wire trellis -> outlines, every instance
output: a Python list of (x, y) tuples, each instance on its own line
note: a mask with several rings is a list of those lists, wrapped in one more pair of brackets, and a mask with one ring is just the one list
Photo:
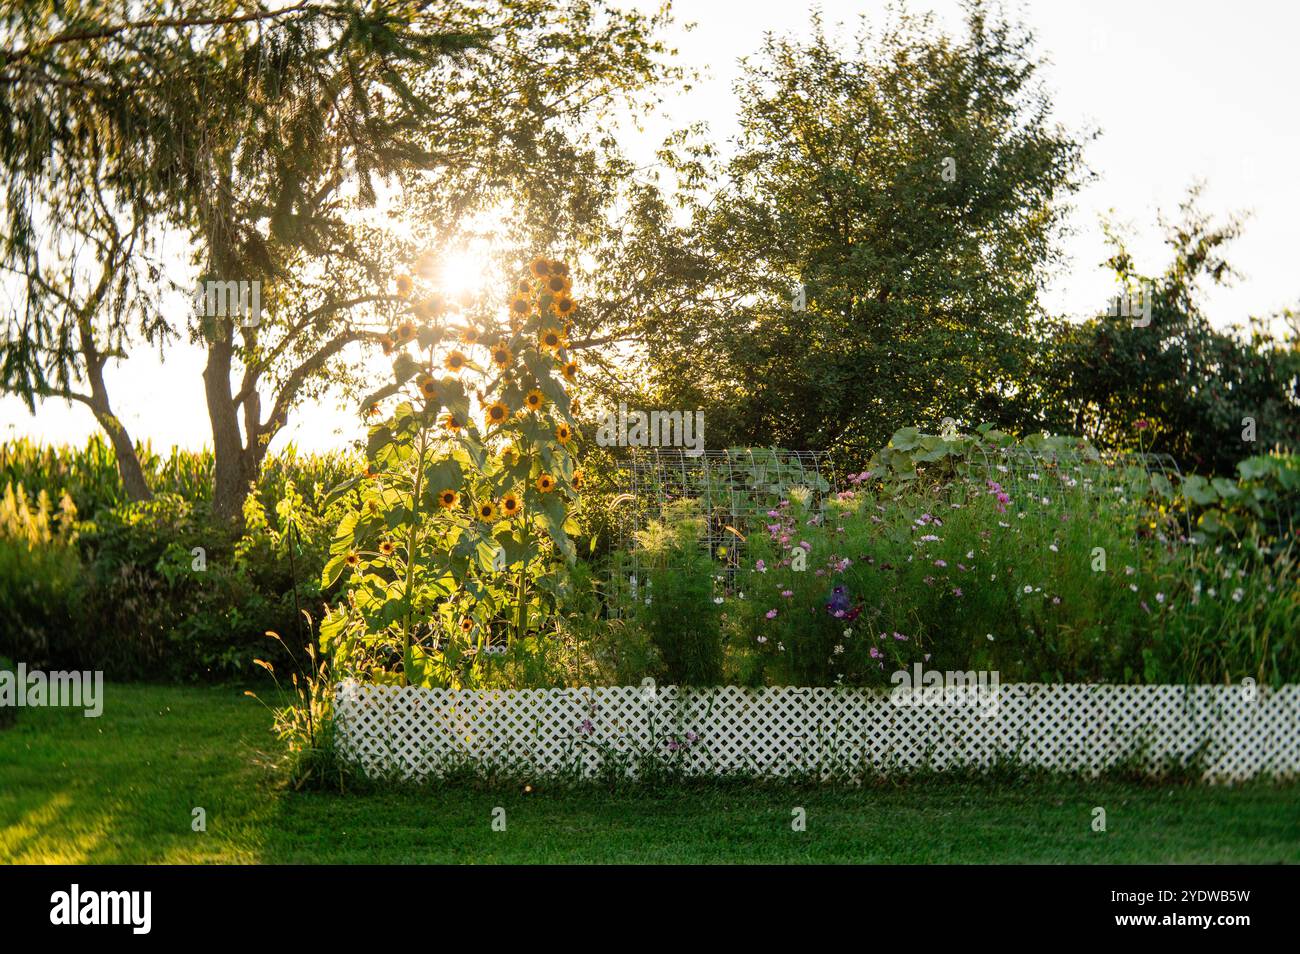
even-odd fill
[(624, 576), (633, 582), (641, 576), (640, 548), (635, 545), (636, 535), (653, 521), (666, 518), (674, 504), (690, 501), (701, 522), (700, 545), (725, 573), (733, 575), (744, 554), (744, 540), (780, 497), (797, 487), (807, 490), (810, 506), (818, 511), (837, 486), (828, 453), (812, 451), (792, 451), (769, 448), (739, 448), (705, 451), (693, 455), (676, 448), (634, 449), (623, 470), (621, 550), (626, 556)]

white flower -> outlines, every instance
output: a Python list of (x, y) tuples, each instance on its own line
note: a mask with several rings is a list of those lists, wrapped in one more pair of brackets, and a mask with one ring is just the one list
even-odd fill
[(1158, 603), (1163, 603), (1165, 599), (1163, 592), (1158, 592), (1155, 597), (1155, 598)]
[(1029, 594), (1033, 592), (1033, 587), (1030, 585), (1026, 585), (1023, 587), (1023, 591), (1025, 594)]
[(1049, 549), (1053, 552), (1059, 552), (1059, 548), (1055, 543), (1049, 545)]
[(720, 596), (714, 598), (714, 603), (720, 605), (724, 602), (724, 598)]
[(1236, 588), (1232, 594), (1232, 598), (1234, 602), (1241, 602), (1244, 595), (1244, 591), (1240, 588)]
[(1138, 587), (1134, 584), (1130, 584), (1129, 587), (1132, 592), (1136, 592), (1138, 591)]
[(767, 642), (767, 637), (761, 635), (757, 636), (757, 642), (761, 644)]
[(974, 557), (974, 552), (973, 550), (966, 552), (966, 558), (969, 559), (973, 559)]
[(992, 633), (988, 633), (987, 632), (986, 637), (989, 641), (994, 641), (994, 637)]

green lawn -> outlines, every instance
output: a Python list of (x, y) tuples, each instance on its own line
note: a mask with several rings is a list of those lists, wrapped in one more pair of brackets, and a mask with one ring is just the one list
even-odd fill
[[(1300, 787), (1252, 785), (1244, 788), (1164, 787), (1070, 781), (1001, 784), (927, 780), (861, 790), (718, 786), (641, 792), (482, 790), (452, 786), (418, 793), (351, 795), (288, 792), (267, 766), (274, 745), (265, 708), (234, 689), (112, 685), (102, 718), (89, 720), (69, 710), (22, 710), (17, 725), (0, 731), (0, 861), (85, 863), (400, 862), (1300, 862)], [(1094, 805), (1106, 808), (1108, 832), (1095, 834), (1090, 827)], [(207, 809), (207, 832), (190, 831), (194, 806)], [(807, 831), (791, 831), (792, 808), (806, 809)], [(506, 832), (491, 830), (495, 807), (505, 808)]]

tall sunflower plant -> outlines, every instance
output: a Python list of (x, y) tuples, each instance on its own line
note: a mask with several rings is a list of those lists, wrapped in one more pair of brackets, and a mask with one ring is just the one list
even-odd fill
[(463, 314), (437, 295), (413, 301), (415, 282), (401, 275), (395, 284), (408, 305), (400, 323), (378, 336), (386, 353), (393, 355), (392, 380), (362, 402), (362, 413), (370, 420), (365, 469), (332, 489), (329, 497), (354, 503), (339, 522), (321, 578), (326, 589), (341, 582), (343, 598), (321, 621), (320, 642), (337, 678), (351, 676), (385, 684), (457, 687), (482, 686), (494, 663), (545, 638), (566, 599), (578, 528), (571, 515), (579, 500), (583, 477), (574, 457), (578, 434), (568, 387), (579, 370), (569, 351), (569, 320), (576, 308), (566, 264), (539, 257), (513, 286), (504, 320)]

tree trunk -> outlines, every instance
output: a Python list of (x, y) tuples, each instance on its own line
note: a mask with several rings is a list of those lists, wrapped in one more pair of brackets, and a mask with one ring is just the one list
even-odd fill
[(233, 521), (240, 515), (249, 477), (246, 473), (245, 453), (230, 381), (232, 346), (228, 333), (221, 328), (208, 346), (208, 359), (203, 373), (206, 400), (212, 429), (215, 472), (213, 513), (219, 520)]
[(82, 351), (86, 366), (86, 375), (90, 388), (90, 396), (87, 402), (100, 425), (108, 436), (115, 454), (118, 471), (129, 500), (135, 502), (152, 499), (152, 492), (148, 486), (133, 442), (125, 427), (112, 411), (103, 372), (106, 359), (96, 347), (90, 322), (87, 314), (81, 314), (79, 324)]

